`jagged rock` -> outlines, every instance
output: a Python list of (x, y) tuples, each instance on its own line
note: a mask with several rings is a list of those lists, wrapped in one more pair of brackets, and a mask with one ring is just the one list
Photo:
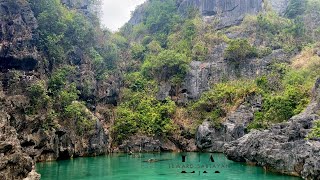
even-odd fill
[(93, 15), (98, 15), (99, 11), (99, 4), (97, 3), (101, 3), (99, 1), (85, 0), (76, 0), (78, 1), (72, 0), (61, 0), (61, 2), (65, 5), (70, 8), (76, 9), (84, 14), (89, 17)]
[[(21, 149), (20, 142), (17, 138), (17, 134), (14, 128), (9, 124), (9, 120), (10, 116), (6, 113), (1, 110), (0, 113), (0, 179), (9, 180), (13, 179), (18, 180), (26, 178), (31, 171), (34, 171), (34, 163), (28, 154), (24, 153)], [(41, 177), (37, 173), (33, 172), (34, 176)]]
[(128, 20), (128, 24), (135, 25), (141, 23), (143, 20), (145, 8), (148, 6), (148, 1), (138, 6), (133, 13), (129, 21)]
[(236, 111), (228, 115), (225, 122), (224, 122), (219, 126), (213, 126), (210, 122), (206, 121), (204, 122), (198, 127), (196, 135), (196, 143), (198, 148), (203, 151), (216, 152), (223, 152), (223, 147), (226, 143), (237, 139), (245, 135), (248, 124), (252, 121), (254, 116), (254, 112), (259, 110), (261, 107), (262, 100), (260, 96), (256, 95), (251, 97), (248, 97), (246, 101), (238, 107)]
[(116, 152), (118, 151), (123, 152), (152, 152), (171, 151), (179, 151), (179, 149), (175, 146), (176, 145), (167, 139), (164, 139), (160, 137), (151, 137), (143, 135), (136, 135), (131, 137), (127, 140), (123, 141), (121, 145), (119, 145), (118, 149), (113, 150)]
[(272, 6), (272, 10), (273, 10), (280, 14), (281, 15), (283, 15), (285, 12), (287, 8), (289, 1), (290, 0), (267, 0), (266, 3), (270, 3), (271, 8)]
[(27, 135), (28, 131), (21, 132), (19, 138), (22, 142), (23, 150), (27, 153), (37, 161), (51, 161), (61, 159), (68, 159), (73, 157), (86, 156), (92, 156), (106, 154), (108, 151), (108, 136), (103, 128), (101, 122), (97, 121), (93, 130), (81, 136), (76, 133), (74, 129), (67, 129), (61, 128), (56, 130), (46, 131), (40, 129), (36, 132), (31, 134), (31, 133)]
[(305, 179), (320, 179), (320, 140), (307, 140), (306, 137), (312, 127), (313, 121), (319, 119), (317, 112), (319, 109), (319, 87), (320, 78), (316, 84), (313, 93), (314, 97), (312, 103), (307, 107), (305, 111), (298, 115), (291, 118), (288, 122), (277, 124), (267, 130), (259, 131), (256, 130), (236, 140), (229, 143), (224, 146), (224, 151), (229, 159), (240, 162), (249, 162), (264, 167), (269, 170), (275, 171), (286, 174), (301, 176)]
[(237, 24), (241, 22), (246, 14), (256, 14), (262, 10), (263, 0), (255, 0), (251, 1), (245, 0), (231, 0), (227, 1), (223, 0), (185, 0), (180, 3), (179, 8), (180, 13), (186, 13), (189, 8), (193, 7), (199, 10), (203, 17), (212, 17), (218, 20), (217, 28), (222, 28)]
[(38, 173), (37, 174), (35, 170), (32, 170), (28, 175), (25, 179), (24, 177), (24, 180), (40, 180), (40, 176), (41, 177)]
[(24, 0), (13, 0), (9, 1), (5, 0), (1, 0), (0, 3), (0, 66), (0, 70), (3, 71), (8, 69), (29, 70), (34, 70), (38, 64), (39, 55), (36, 49), (36, 43), (38, 35), (36, 34), (37, 22), (30, 7), (28, 2)]

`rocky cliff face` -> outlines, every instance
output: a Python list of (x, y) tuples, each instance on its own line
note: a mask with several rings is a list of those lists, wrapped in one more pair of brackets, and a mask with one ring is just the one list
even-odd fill
[(0, 168), (0, 178), (4, 180), (19, 179), (23, 179), (28, 176), (34, 180), (40, 179), (40, 175), (34, 172), (34, 167), (35, 163), (32, 159), (28, 154), (23, 152), (20, 145), (20, 142), (17, 137), (17, 133), (15, 129), (10, 124), (10, 116), (6, 113), (0, 110)]
[(216, 152), (223, 152), (223, 146), (227, 143), (235, 140), (243, 136), (247, 133), (246, 129), (249, 123), (253, 120), (254, 116), (254, 112), (261, 110), (262, 99), (260, 95), (252, 95), (247, 97), (245, 101), (233, 112), (229, 114), (226, 118), (225, 122), (219, 125), (214, 126), (210, 122), (206, 121), (204, 122), (198, 127), (196, 135), (196, 142), (197, 146), (201, 151)]
[[(49, 73), (48, 69), (44, 64), (44, 52), (38, 52), (37, 47), (38, 43), (37, 24), (37, 20), (34, 16), (29, 4), (26, 0), (0, 0), (0, 111), (0, 179), (39, 179), (39, 176), (33, 171), (35, 162), (40, 161), (47, 161), (82, 156), (90, 156), (104, 154), (108, 152), (109, 144), (108, 130), (107, 130), (105, 118), (97, 108), (87, 109), (85, 110), (90, 113), (90, 117), (94, 124), (94, 128), (89, 132), (82, 134), (78, 133), (72, 124), (55, 119), (52, 123), (56, 125), (53, 129), (48, 126), (48, 114), (44, 111), (34, 115), (28, 115), (27, 108), (30, 104), (30, 100), (27, 94), (27, 88), (35, 82), (42, 80), (47, 81)], [(92, 98), (92, 104), (102, 104), (100, 110), (104, 108), (106, 103), (114, 102), (118, 91), (118, 84), (114, 82), (111, 77), (108, 81), (101, 82), (96, 80), (88, 62), (85, 57), (81, 54), (73, 54), (73, 58), (80, 58), (80, 62), (77, 65), (78, 70), (74, 80), (80, 90), (89, 85), (94, 89), (89, 89), (88, 96), (80, 98), (88, 99)]]
[[(264, 10), (267, 5), (279, 14), (283, 14), (288, 4), (288, 0), (178, 0), (176, 4), (179, 12), (184, 16), (190, 9), (194, 9), (198, 10), (205, 20), (210, 21), (210, 22), (215, 21), (216, 25), (218, 29), (238, 24), (242, 21), (245, 15), (250, 14), (256, 14)], [(135, 25), (142, 22), (144, 14), (144, 9), (148, 6), (148, 1), (138, 7), (134, 12), (130, 20), (129, 19), (129, 24)]]
[(36, 49), (36, 45), (37, 33), (36, 35), (37, 22), (30, 7), (26, 1), (12, 1), (0, 0), (0, 15), (1, 13), (0, 22), (0, 70), (4, 71), (8, 69), (31, 70), (34, 70), (38, 64), (39, 55)]
[(68, 7), (74, 9), (76, 9), (84, 14), (89, 17), (92, 15), (98, 15), (99, 9), (99, 1), (85, 0), (76, 0), (78, 1), (72, 0), (62, 0), (60, 1)]
[(179, 11), (184, 14), (190, 7), (195, 8), (199, 10), (202, 16), (206, 18), (214, 18), (218, 20), (217, 28), (222, 28), (237, 24), (241, 22), (246, 14), (256, 14), (262, 10), (263, 2), (262, 0), (227, 0), (229, 1), (223, 0), (183, 0), (179, 5)]
[(231, 142), (225, 145), (225, 150), (224, 151), (229, 159), (240, 162), (246, 162), (255, 164), (264, 167), (268, 170), (279, 172), (292, 175), (301, 176), (305, 179), (319, 179), (320, 169), (320, 143), (319, 139), (306, 140), (306, 137), (313, 125), (313, 121), (319, 119), (317, 113), (319, 109), (319, 93), (320, 91), (319, 86), (320, 80), (318, 79), (314, 91), (315, 97), (312, 102), (305, 111), (298, 115), (293, 117), (287, 122), (275, 125), (270, 129), (262, 131), (253, 131), (239, 139)]

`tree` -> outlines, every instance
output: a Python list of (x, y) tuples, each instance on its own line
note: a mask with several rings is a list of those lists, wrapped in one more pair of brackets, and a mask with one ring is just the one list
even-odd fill
[(142, 72), (145, 76), (150, 78), (154, 78), (154, 77), (161, 81), (162, 80), (169, 80), (173, 78), (178, 78), (182, 79), (186, 73), (188, 69), (189, 58), (184, 54), (176, 53), (175, 51), (169, 50), (165, 50), (161, 52), (157, 56), (153, 55), (148, 56), (146, 61), (145, 62), (142, 67)]
[(293, 18), (292, 19), (297, 17), (298, 16), (303, 14), (306, 8), (306, 1), (304, 0), (290, 0), (285, 13), (285, 16), (289, 18)]
[(249, 57), (252, 57), (256, 56), (256, 49), (250, 45), (248, 41), (245, 39), (238, 39), (234, 40), (231, 40), (228, 45), (225, 52), (225, 59), (229, 60), (229, 61), (237, 63), (237, 64)]

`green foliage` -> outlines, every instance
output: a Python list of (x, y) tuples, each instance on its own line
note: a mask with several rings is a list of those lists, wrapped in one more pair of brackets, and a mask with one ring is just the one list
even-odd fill
[(154, 1), (150, 1), (148, 6), (145, 10), (144, 22), (147, 28), (152, 34), (156, 33), (159, 34), (163, 33), (167, 35), (170, 31), (177, 20), (179, 16), (176, 13), (176, 5), (174, 0), (160, 1), (162, 0), (152, 0)]
[[(102, 31), (99, 27), (99, 23), (96, 23), (98, 18), (88, 14), (86, 15), (74, 9), (69, 9), (62, 4), (60, 0), (49, 0), (43, 1), (33, 0), (29, 0), (38, 22), (39, 26), (38, 30), (39, 36), (39, 48), (46, 53), (48, 59), (50, 70), (53, 70), (67, 64), (76, 64), (80, 62), (70, 62), (69, 60), (74, 58), (74, 56), (80, 56), (78, 50), (81, 49), (83, 53), (81, 56), (87, 57), (88, 56), (91, 58), (94, 70), (96, 72), (96, 78), (101, 79), (106, 72), (106, 70), (114, 67), (117, 56), (118, 48), (127, 48), (128, 46), (127, 40), (122, 36), (118, 34), (112, 34), (107, 31)], [(93, 5), (100, 4), (96, 1), (87, 2)], [(80, 59), (84, 57), (76, 57)]]
[(235, 107), (242, 103), (245, 97), (251, 94), (259, 93), (256, 86), (253, 81), (234, 81), (230, 82), (224, 83), (219, 83), (214, 86), (211, 90), (202, 94), (201, 98), (197, 101), (191, 106), (191, 110), (193, 115), (197, 119), (209, 119), (217, 125), (219, 124), (228, 112), (229, 112)]
[(305, 36), (305, 29), (304, 24), (301, 19), (297, 17), (296, 19), (292, 20), (281, 17), (277, 14), (273, 12), (266, 13), (262, 13), (258, 15), (256, 20), (257, 22), (257, 34), (259, 38), (264, 40), (267, 47), (273, 49), (277, 49), (284, 48), (287, 52), (291, 52), (296, 49), (300, 49), (301, 46), (309, 41)]
[(306, 107), (309, 102), (310, 98), (310, 90), (315, 80), (315, 75), (309, 70), (294, 70), (290, 69), (284, 64), (273, 64), (273, 70), (270, 74), (261, 77), (256, 80), (257, 85), (263, 93), (263, 104), (261, 112), (256, 112), (255, 115), (254, 121), (249, 125), (248, 129), (267, 128), (274, 123), (278, 123), (281, 122), (286, 121), (295, 115), (299, 113)]
[(268, 94), (264, 96), (264, 100), (262, 110), (261, 112), (256, 112), (255, 115), (254, 122), (249, 125), (248, 129), (255, 128), (265, 128), (269, 127), (274, 123), (278, 123), (283, 122), (289, 120), (293, 116), (301, 112), (303, 109), (309, 102), (308, 93), (303, 90), (299, 87), (288, 86), (284, 92), (278, 95)]
[(173, 132), (174, 126), (171, 118), (175, 110), (175, 104), (172, 100), (168, 99), (162, 102), (155, 99), (155, 95), (147, 94), (145, 90), (137, 92), (133, 91), (127, 88), (124, 93), (126, 97), (124, 97), (126, 100), (118, 106), (116, 111), (117, 117), (115, 123), (113, 132), (116, 139), (119, 142), (131, 135), (132, 135), (138, 132), (143, 133), (149, 135), (160, 135), (165, 136)]
[(147, 88), (152, 89), (153, 84), (152, 81), (149, 81), (142, 76), (139, 72), (134, 72), (136, 73), (132, 73), (125, 75), (125, 83), (129, 89), (130, 89), (134, 92), (140, 91), (141, 92), (145, 90)]
[(66, 107), (71, 104), (72, 104), (72, 102), (77, 100), (79, 98), (78, 95), (80, 93), (76, 88), (76, 87), (75, 83), (72, 83), (70, 84), (58, 93), (58, 100), (62, 109)]
[(143, 60), (145, 55), (146, 48), (143, 45), (139, 44), (133, 44), (131, 47), (131, 54), (133, 58), (139, 60)]
[(125, 139), (129, 136), (137, 133), (141, 133), (149, 135), (157, 135), (166, 136), (171, 134), (175, 128), (172, 118), (176, 108), (175, 104), (172, 100), (168, 99), (161, 101), (157, 100), (155, 96), (157, 91), (157, 83), (151, 80), (147, 79), (138, 72), (126, 74), (124, 83), (125, 87), (122, 91), (123, 96), (121, 99), (121, 103), (116, 109), (116, 118), (115, 123), (113, 129), (113, 135), (117, 142), (120, 142)]
[(85, 132), (92, 130), (94, 127), (95, 122), (93, 117), (92, 116), (89, 111), (83, 103), (77, 102), (73, 102), (64, 108), (64, 116), (76, 124), (76, 127), (78, 134), (82, 134)]
[(63, 88), (66, 84), (68, 76), (74, 73), (75, 71), (74, 67), (68, 66), (66, 66), (59, 69), (54, 73), (52, 75), (49, 80), (48, 87), (48, 88), (51, 93), (55, 94)]
[(30, 110), (31, 112), (29, 113), (33, 113), (37, 110), (44, 108), (49, 108), (50, 106), (51, 100), (49, 96), (47, 94), (47, 90), (45, 86), (45, 82), (43, 81), (39, 81), (33, 84), (27, 89), (30, 100), (31, 106), (32, 106)]
[(187, 20), (182, 27), (182, 30), (183, 38), (190, 41), (193, 39), (194, 39), (194, 38), (196, 34), (196, 27), (193, 22), (192, 20)]
[(195, 44), (192, 50), (192, 60), (201, 61), (205, 60), (206, 57), (208, 53), (208, 48), (207, 48), (205, 43), (203, 42), (197, 42), (199, 43)]
[(149, 53), (153, 54), (157, 54), (163, 50), (159, 42), (155, 40), (151, 41), (147, 46), (147, 49)]
[(307, 137), (308, 139), (315, 138), (320, 138), (320, 120), (316, 120), (318, 121), (314, 121), (313, 123), (313, 127), (311, 131), (311, 133), (310, 131)]
[(253, 57), (257, 56), (257, 51), (254, 47), (249, 44), (248, 40), (244, 39), (234, 39), (236, 40), (231, 40), (228, 42), (228, 46), (225, 52), (225, 58), (230, 61), (232, 62), (239, 63), (247, 58)]
[(149, 78), (155, 78), (159, 80), (159, 81), (164, 80), (169, 80), (173, 78), (176, 78), (183, 79), (188, 69), (189, 58), (187, 58), (187, 56), (183, 54), (177, 53), (175, 51), (169, 50), (165, 50), (161, 52), (156, 56), (152, 55), (151, 55), (146, 58), (146, 60), (142, 66), (142, 71), (143, 75)]
[(35, 14), (39, 24), (40, 46), (48, 55), (50, 62), (55, 66), (62, 63), (66, 62), (67, 54), (72, 51), (74, 46), (81, 48), (93, 47), (92, 46), (94, 42), (92, 40), (94, 28), (92, 24), (81, 14), (74, 11), (68, 10), (65, 6), (61, 4), (60, 0), (52, 0), (42, 1), (30, 0), (31, 5), (35, 12)]
[(285, 14), (286, 17), (291, 18), (296, 18), (298, 16), (303, 14), (305, 10), (306, 6), (306, 1), (304, 0), (290, 0), (287, 7)]

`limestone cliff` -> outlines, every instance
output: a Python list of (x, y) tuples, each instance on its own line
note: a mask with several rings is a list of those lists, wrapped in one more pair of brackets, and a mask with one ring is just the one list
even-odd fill
[[(176, 3), (178, 11), (183, 15), (186, 15), (190, 9), (194, 9), (198, 10), (205, 20), (212, 22), (212, 21), (216, 21), (217, 25), (216, 28), (223, 28), (234, 25), (239, 24), (247, 14), (256, 14), (262, 11), (266, 8), (266, 5), (268, 5), (275, 11), (280, 14), (283, 14), (286, 9), (289, 0), (180, 0)], [(148, 1), (141, 5), (134, 11), (129, 23), (133, 25), (137, 24), (143, 21), (144, 11), (148, 5)]]
[[(1, 161), (0, 174), (0, 179), (39, 179), (39, 177), (33, 170), (36, 162), (71, 158), (71, 157), (99, 155), (108, 152), (109, 144), (108, 130), (105, 126), (104, 116), (98, 114), (102, 108), (95, 113), (94, 110), (86, 108), (85, 110), (90, 117), (90, 121), (94, 122), (93, 129), (89, 132), (79, 134), (74, 127), (74, 124), (69, 124), (57, 119), (54, 120), (55, 128), (47, 127), (49, 116), (46, 111), (48, 104), (43, 105), (44, 109), (38, 109), (39, 113), (33, 114), (28, 114), (27, 110), (31, 103), (28, 94), (28, 88), (33, 84), (40, 81), (47, 83), (49, 77), (52, 73), (46, 60), (46, 52), (39, 50), (38, 22), (27, 0), (1, 0), (0, 5), (0, 113), (0, 157)], [(96, 99), (91, 103), (96, 105), (100, 102), (104, 108), (106, 103), (114, 103), (117, 92), (118, 85), (110, 77), (109, 81), (97, 81), (94, 76), (94, 72), (90, 69), (91, 65), (85, 58), (82, 52), (72, 55), (73, 59), (77, 58), (81, 60), (77, 65), (78, 72), (71, 81), (75, 82), (80, 90), (89, 84), (94, 88), (88, 90), (87, 95), (80, 98), (89, 99)]]
[(224, 151), (229, 159), (239, 162), (247, 162), (262, 166), (269, 170), (291, 175), (300, 176), (306, 179), (319, 179), (320, 168), (319, 164), (320, 160), (320, 142), (316, 139), (306, 139), (306, 138), (312, 127), (314, 121), (320, 119), (317, 113), (319, 110), (319, 78), (315, 84), (314, 93), (314, 98), (308, 107), (300, 114), (291, 118), (288, 122), (274, 125), (270, 129), (262, 131), (253, 131), (239, 139), (225, 145), (225, 150)]
[(1, 0), (0, 3), (1, 6), (0, 11), (1, 16), (0, 19), (0, 67), (1, 71), (4, 71), (10, 69), (28, 70), (29, 71), (35, 69), (39, 62), (39, 55), (37, 51), (36, 44), (37, 35), (36, 30), (37, 26), (37, 22), (29, 5), (26, 1), (11, 1)]

